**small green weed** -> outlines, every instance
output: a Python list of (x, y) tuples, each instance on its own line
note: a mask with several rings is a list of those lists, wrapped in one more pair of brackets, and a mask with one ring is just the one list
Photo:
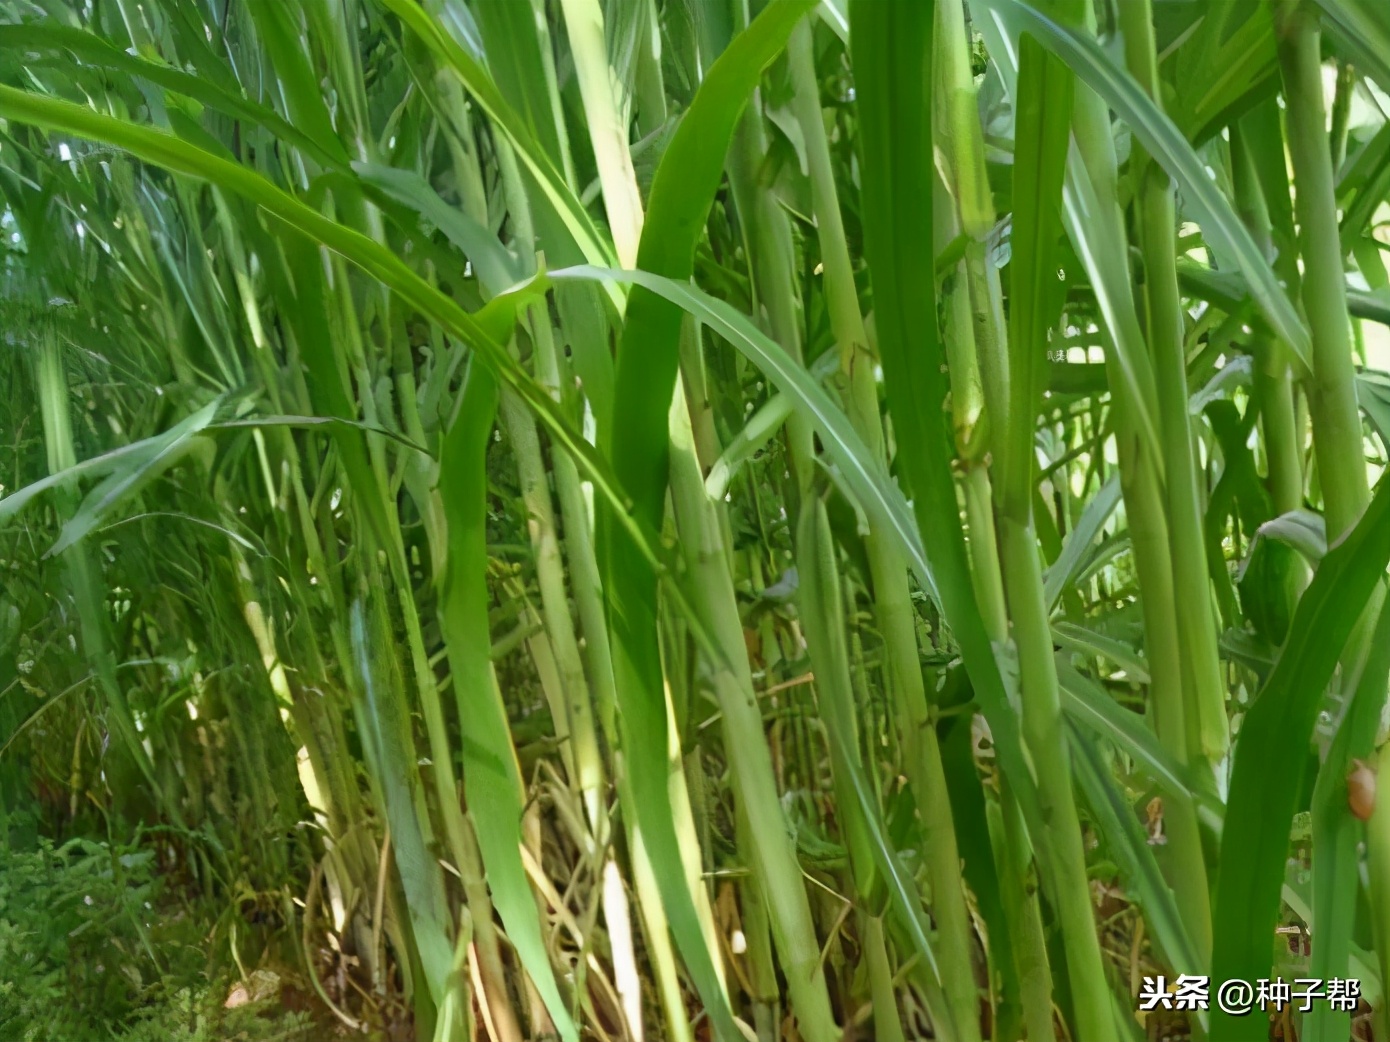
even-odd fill
[(222, 1003), (227, 982), (208, 972), (210, 962), (198, 945), (207, 938), (197, 919), (162, 897), (151, 850), (122, 851), (85, 839), (73, 839), (61, 845), (41, 837), (30, 850), (0, 849), (0, 1038), (26, 1042), (213, 1042), (266, 1042), (304, 1037), (305, 1014), (268, 1015), (264, 1003), (225, 1010)]

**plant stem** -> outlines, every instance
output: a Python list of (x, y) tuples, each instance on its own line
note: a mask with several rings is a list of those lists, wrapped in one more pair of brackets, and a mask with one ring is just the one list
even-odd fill
[(754, 850), (747, 852), (766, 900), (770, 925), (801, 1035), (809, 1042), (838, 1042), (840, 1035), (831, 1007), (810, 909), (793, 842), (788, 833), (778, 796), (769, 750), (753, 686), (734, 589), (714, 504), (708, 499), (696, 457), (684, 395), (678, 391), (672, 404), (671, 501), (691, 582), (691, 593), (696, 609), (723, 654), (726, 664), (714, 665), (713, 687), (723, 715), (724, 739), (739, 798), (749, 821)]
[[(1292, 373), (1287, 346), (1271, 338), (1256, 347), (1256, 384), (1259, 397), (1264, 437), (1263, 443), (1268, 466), (1268, 483), (1273, 509), (1279, 515), (1303, 506), (1303, 451), (1296, 424)], [(1250, 232), (1267, 257), (1275, 257), (1275, 250), (1270, 231), (1272, 219), (1254, 166), (1259, 161), (1243, 120), (1231, 127), (1232, 178), (1235, 204)], [(1297, 268), (1279, 257), (1281, 275), (1297, 281)]]
[[(871, 529), (864, 538), (874, 593), (874, 609), (884, 644), (887, 676), (908, 774), (917, 798), (926, 843), (928, 876), (943, 950), (942, 987), (961, 1039), (979, 1038), (978, 991), (970, 958), (971, 931), (950, 804), (945, 795), (945, 772), (924, 686), (906, 563), (890, 542)], [(886, 462), (873, 358), (869, 350), (835, 185), (813, 63), (810, 27), (804, 23), (795, 29), (789, 42), (789, 58), (795, 93), (792, 105), (805, 140), (823, 267), (824, 288), (833, 331), (840, 353), (847, 409), (854, 427), (882, 464)]]
[(886, 947), (884, 926), (881, 918), (861, 913), (860, 920), (869, 975), (875, 1042), (906, 1042), (894, 995), (893, 974)]
[(1312, 336), (1312, 372), (1305, 380), (1319, 479), (1323, 489), (1329, 543), (1353, 526), (1369, 498), (1360, 416), (1356, 399), (1344, 269), (1323, 103), (1320, 40), (1316, 12), (1312, 5), (1284, 6), (1279, 31), (1279, 57), (1285, 85), (1288, 146), (1296, 187), (1295, 202), (1303, 266), (1302, 299)]

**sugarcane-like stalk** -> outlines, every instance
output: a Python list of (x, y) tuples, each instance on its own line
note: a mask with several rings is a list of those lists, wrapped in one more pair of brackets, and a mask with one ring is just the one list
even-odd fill
[[(1260, 402), (1264, 452), (1267, 460), (1269, 493), (1275, 514), (1283, 514), (1303, 506), (1303, 448), (1295, 413), (1295, 394), (1288, 348), (1272, 338), (1257, 347), (1256, 379)], [(1275, 253), (1270, 232), (1271, 218), (1254, 166), (1259, 161), (1243, 120), (1231, 129), (1232, 175), (1235, 203), (1247, 227), (1268, 257)], [(1298, 273), (1292, 257), (1277, 257), (1281, 276), (1297, 281)]]
[(678, 391), (672, 405), (671, 502), (692, 583), (692, 600), (727, 663), (716, 667), (712, 682), (722, 714), (725, 745), (734, 775), (736, 797), (748, 819), (753, 847), (749, 854), (768, 912), (769, 923), (801, 1034), (810, 1042), (835, 1042), (841, 1037), (831, 1007), (810, 910), (793, 841), (787, 833), (753, 684), (716, 508), (708, 499), (696, 457), (684, 396)]
[[(1210, 583), (1188, 399), (1183, 322), (1176, 275), (1176, 219), (1173, 190), (1168, 175), (1137, 147), (1131, 162), (1136, 185), (1136, 219), (1144, 263), (1143, 295), (1147, 308), (1149, 349), (1155, 376), (1156, 399), (1163, 468), (1164, 502), (1151, 501), (1160, 486), (1140, 446), (1125, 482), (1127, 508), (1143, 592), (1149, 660), (1167, 675), (1151, 677), (1155, 682), (1188, 688), (1179, 717), (1174, 699), (1155, 703), (1168, 717), (1157, 721), (1160, 738), (1184, 762), (1199, 755), (1218, 763), (1229, 746), (1224, 684), (1217, 649), (1217, 626)], [(1200, 964), (1205, 964), (1211, 948), (1211, 905), (1205, 864), (1191, 801), (1170, 798), (1164, 802), (1172, 862), (1169, 875)], [(1122, 9), (1128, 64), (1137, 80), (1157, 103), (1160, 92), (1149, 0), (1138, 0)], [(1162, 647), (1157, 641), (1170, 641), (1175, 618), (1178, 647)], [(1171, 559), (1171, 572), (1163, 566), (1165, 556)]]
[[(1312, 339), (1312, 369), (1303, 378), (1329, 546), (1357, 523), (1370, 497), (1347, 306), (1345, 271), (1336, 203), (1332, 148), (1326, 131), (1318, 11), (1313, 5), (1286, 0), (1276, 11), (1279, 57), (1285, 92), (1287, 145), (1292, 166), (1300, 252), (1303, 262), (1302, 299)], [(1368, 754), (1375, 737), (1364, 724), (1380, 715), (1368, 710), (1385, 702), (1385, 677), (1363, 677), (1374, 629), (1386, 602), (1383, 583), (1372, 594), (1341, 655), (1343, 689), (1349, 693), (1349, 705), (1338, 729), (1357, 728), (1331, 747), (1343, 757), (1328, 756), (1314, 796), (1314, 844), (1336, 857), (1323, 856), (1315, 870), (1336, 880), (1335, 890), (1348, 886), (1355, 868), (1350, 842), (1333, 846), (1347, 825), (1347, 807), (1337, 797), (1351, 756)], [(1381, 940), (1390, 936), (1390, 845), (1382, 831), (1388, 825), (1384, 814), (1373, 814), (1366, 828), (1374, 929)], [(1376, 754), (1381, 767), (1390, 766), (1389, 742)], [(1383, 974), (1390, 966), (1390, 956), (1383, 944), (1378, 949)]]
[(1336, 539), (1355, 523), (1369, 498), (1360, 415), (1356, 399), (1343, 258), (1338, 227), (1334, 182), (1324, 115), (1320, 39), (1315, 10), (1307, 4), (1286, 4), (1281, 10), (1279, 55), (1285, 83), (1288, 148), (1293, 167), (1300, 248), (1304, 263), (1302, 294), (1304, 309), (1312, 335), (1312, 371), (1305, 380), (1318, 476), (1324, 495), (1329, 542)]
[[(944, 768), (923, 682), (906, 561), (883, 534), (870, 530), (864, 539), (874, 593), (874, 611), (884, 643), (889, 688), (892, 693), (899, 738), (903, 744), (907, 773), (919, 798), (918, 807), (927, 841), (928, 871), (940, 936), (949, 955), (941, 961), (942, 987), (962, 1040), (978, 1036), (977, 990), (970, 958), (971, 933), (949, 800), (933, 794), (945, 794)], [(874, 362), (861, 313), (833, 173), (813, 63), (810, 27), (804, 23), (794, 31), (788, 47), (794, 90), (793, 107), (805, 140), (823, 269), (823, 283), (832, 329), (840, 354), (843, 395), (852, 424), (881, 464), (886, 464), (883, 424), (879, 414)]]
[(1050, 237), (1060, 229), (1060, 193), (1065, 155), (1064, 117), (1070, 117), (1073, 84), (1070, 72), (1026, 35), (1020, 49), (1016, 147), (1038, 166), (1037, 182), (1057, 191), (1058, 198), (1030, 197), (1039, 189), (1029, 185), (1029, 222), (1021, 228), (1023, 212), (1016, 207), (1009, 343), (1009, 394), (998, 443), (999, 468), (995, 488), (1000, 556), (1020, 675), (1023, 735), (1037, 771), (1040, 803), (1051, 827), (1051, 891), (1060, 925), (1075, 1007), (1077, 1038), (1097, 1041), (1113, 1036), (1115, 1025), (1095, 928), (1078, 812), (1072, 790), (1069, 756), (1061, 719), (1059, 685), (1043, 585), (1040, 555), (1033, 517), (1034, 430), (1041, 392), (1039, 373), (1046, 346), (1041, 340), (1052, 324), (1047, 296), (1048, 280), (1053, 278)]

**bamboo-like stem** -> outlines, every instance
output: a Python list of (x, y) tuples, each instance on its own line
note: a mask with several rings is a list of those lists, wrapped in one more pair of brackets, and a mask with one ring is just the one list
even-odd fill
[(635, 263), (642, 227), (642, 208), (628, 144), (627, 99), (620, 102), (616, 94), (621, 88), (606, 52), (603, 8), (598, 0), (562, 0), (562, 8), (596, 162), (609, 223), (620, 265), (626, 268)]
[[(1196, 738), (1183, 696), (1184, 677), (1177, 590), (1169, 563), (1173, 536), (1166, 522), (1165, 505), (1151, 460), (1133, 437), (1127, 437), (1119, 455), (1122, 489), (1144, 613), (1145, 659), (1149, 667), (1155, 730), (1163, 746), (1181, 763), (1189, 763)], [(1212, 942), (1211, 898), (1208, 875), (1192, 800), (1166, 793), (1163, 801), (1166, 850), (1161, 863), (1200, 964), (1192, 972), (1207, 964)], [(1114, 392), (1117, 412), (1127, 411), (1122, 390)], [(1132, 434), (1117, 417), (1117, 430)]]
[[(1026, 281), (1052, 274), (1021, 269), (1016, 238), (1009, 352), (1010, 371), (1008, 409), (1001, 417), (999, 444), (1000, 469), (994, 486), (1001, 561), (1014, 643), (1018, 651), (1022, 733), (1037, 773), (1039, 802), (1050, 829), (1048, 875), (1072, 989), (1076, 1037), (1084, 1042), (1113, 1038), (1116, 1028), (1095, 925), (1066, 737), (1062, 727), (1058, 678), (1042, 577), (1041, 561), (1033, 517), (1035, 454), (1039, 357), (1045, 343), (1020, 344), (1020, 337), (1044, 334), (1042, 291), (1025, 298)], [(1022, 43), (1018, 92), (1043, 90), (1044, 98), (1019, 99), (1019, 127), (1024, 129), (1024, 107), (1032, 105), (1031, 145), (1043, 160), (1060, 161), (1048, 150), (1057, 147), (1053, 108), (1072, 94), (1071, 74), (1027, 36)], [(1035, 229), (1047, 228), (1049, 200), (1041, 200), (1032, 219)], [(1033, 263), (1045, 263), (1051, 244), (1040, 238), (1030, 245), (1040, 254)], [(1032, 304), (1032, 322), (1019, 301)]]
[[(643, 214), (627, 139), (627, 105), (605, 55), (602, 9), (590, 0), (565, 0), (564, 13), (578, 70), (591, 140), (600, 169), (600, 184), (621, 265), (633, 266), (643, 224)], [(591, 517), (575, 463), (566, 453), (557, 450), (553, 464), (578, 610), (585, 637), (590, 679), (601, 723), (611, 748), (618, 746), (615, 679)], [(674, 1042), (690, 1038), (691, 1029), (677, 975), (675, 954), (653, 867), (635, 817), (632, 791), (618, 750), (614, 762), (620, 804), (624, 809), (638, 902), (669, 1033)], [(700, 847), (678, 752), (680, 739), (672, 733), (674, 749), (668, 788), (683, 864), (709, 951), (718, 952), (707, 890), (702, 884)], [(550, 335), (548, 320), (541, 309), (533, 309), (538, 377), (557, 399), (563, 395), (561, 376), (565, 367)], [(529, 242), (529, 208), (524, 197), (516, 196), (513, 209), (525, 219), (518, 236)], [(561, 307), (561, 316), (572, 338), (597, 332), (575, 328), (578, 318)], [(597, 816), (590, 820), (601, 843), (606, 843), (606, 827)], [(618, 936), (613, 942), (631, 948), (631, 939)], [(650, 87), (653, 73), (648, 69), (643, 81)], [(610, 930), (615, 929), (614, 917), (606, 911)], [(630, 1027), (640, 1034), (640, 1021)]]
[[(1200, 755), (1215, 763), (1224, 758), (1229, 742), (1224, 688), (1216, 641), (1217, 628), (1206, 555), (1189, 409), (1182, 318), (1175, 265), (1176, 231), (1173, 191), (1166, 173), (1137, 147), (1131, 162), (1136, 182), (1136, 219), (1144, 264), (1143, 296), (1147, 307), (1149, 349), (1153, 364), (1164, 478), (1161, 485), (1142, 444), (1129, 439), (1121, 452), (1121, 476), (1145, 615), (1146, 649), (1153, 689), (1187, 690), (1187, 698), (1155, 698), (1156, 729), (1165, 746), (1183, 762)], [(1164, 802), (1168, 846), (1167, 875), (1201, 967), (1205, 965), (1211, 949), (1211, 902), (1206, 869), (1192, 801), (1169, 797)], [(1159, 89), (1151, 16), (1147, 0), (1136, 0), (1121, 12), (1129, 66), (1139, 83), (1157, 102)], [(1114, 391), (1119, 412), (1126, 412), (1123, 384)]]
[[(872, 530), (864, 538), (874, 592), (874, 610), (885, 646), (886, 671), (908, 775), (918, 796), (935, 913), (946, 956), (941, 964), (942, 988), (961, 1039), (979, 1038), (978, 991), (969, 954), (972, 941), (951, 807), (945, 797), (945, 772), (924, 686), (906, 562), (883, 535)], [(858, 300), (833, 174), (811, 51), (812, 45), (809, 24), (795, 29), (789, 42), (789, 59), (794, 85), (793, 107), (805, 141), (822, 258), (824, 287), (832, 330), (839, 348), (847, 409), (854, 427), (882, 464), (886, 461), (874, 368)]]
[(1039, 796), (1052, 831), (1053, 886), (1074, 999), (1078, 1039), (1099, 1041), (1113, 1036), (1114, 1026), (1087, 879), (1080, 823), (1072, 792), (1066, 739), (1061, 726), (1060, 697), (1050, 629), (1046, 615), (1037, 539), (1029, 516), (1018, 517), (1006, 508), (1000, 512), (998, 529), (1002, 562), (1023, 691), (1023, 732), (1038, 772)]
[[(1272, 338), (1257, 346), (1256, 386), (1259, 396), (1271, 503), (1277, 515), (1303, 506), (1303, 452), (1296, 425), (1292, 373), (1287, 346)], [(1258, 162), (1241, 122), (1231, 128), (1232, 179), (1235, 204), (1245, 224), (1266, 256), (1273, 258), (1275, 253), (1270, 232), (1270, 213), (1253, 164)], [(1278, 258), (1281, 274), (1297, 279), (1297, 272), (1290, 262), (1293, 258)]]
[[(1149, 349), (1154, 372), (1174, 594), (1184, 608), (1177, 616), (1184, 679), (1191, 689), (1186, 708), (1197, 718), (1187, 723), (1189, 731), (1195, 726), (1200, 743), (1191, 751), (1217, 764), (1229, 749), (1224, 687), (1218, 654), (1216, 619), (1209, 576), (1189, 408), (1182, 316), (1176, 273), (1176, 219), (1173, 188), (1167, 174), (1138, 147), (1130, 163), (1135, 181), (1136, 222), (1144, 264), (1143, 296), (1147, 309)], [(1134, 0), (1120, 8), (1129, 70), (1157, 104), (1161, 101), (1151, 12), (1148, 0)], [(1187, 910), (1199, 953), (1209, 948), (1209, 916), (1205, 882), (1205, 872), (1191, 883), (1196, 890)]]
[(907, 1042), (895, 1000), (892, 969), (888, 956), (883, 919), (861, 913), (860, 919), (869, 977), (875, 1042)]
[[(789, 222), (777, 199), (758, 180), (766, 157), (767, 143), (759, 105), (754, 104), (745, 112), (730, 150), (729, 175), (743, 231), (755, 295), (755, 310), (765, 313), (768, 333), (795, 361), (803, 362), (802, 338), (797, 317), (797, 302), (794, 288), (793, 247)], [(797, 499), (807, 494), (815, 463), (812, 430), (804, 415), (793, 412), (784, 423)], [(788, 503), (788, 513), (800, 508), (798, 501)]]
[(695, 454), (685, 396), (678, 390), (672, 404), (671, 501), (691, 582), (692, 601), (726, 661), (714, 668), (713, 687), (722, 713), (724, 741), (734, 776), (737, 796), (748, 818), (753, 848), (749, 853), (767, 905), (769, 922), (801, 1034), (810, 1042), (838, 1042), (840, 1035), (831, 1007), (809, 904), (792, 840), (785, 827), (768, 747), (748, 663), (735, 594), (715, 505), (709, 501)]
[(1304, 380), (1313, 432), (1314, 451), (1324, 498), (1329, 542), (1338, 538), (1355, 523), (1369, 498), (1360, 415), (1356, 399), (1343, 258), (1339, 234), (1332, 164), (1326, 131), (1319, 31), (1315, 9), (1310, 4), (1286, 5), (1280, 9), (1279, 57), (1285, 85), (1288, 150), (1293, 165), (1300, 248), (1304, 263), (1302, 298), (1312, 337), (1312, 373)]
[(500, 411), (501, 425), (509, 440), (518, 466), (522, 497), (528, 513), (528, 526), (534, 553), (542, 616), (559, 678), (569, 739), (562, 753), (573, 783), (582, 795), (590, 825), (597, 837), (605, 819), (602, 790), (603, 774), (589, 694), (569, 605), (554, 508), (534, 418), (515, 395), (503, 390)]
[[(1275, 11), (1279, 58), (1284, 85), (1287, 145), (1293, 169), (1300, 252), (1303, 262), (1302, 299), (1312, 338), (1312, 369), (1303, 379), (1329, 546), (1356, 523), (1369, 499), (1363, 434), (1356, 393), (1351, 331), (1348, 319), (1344, 263), (1337, 212), (1333, 166), (1335, 143), (1329, 147), (1325, 119), (1318, 12), (1314, 5), (1286, 2)], [(1341, 655), (1342, 680), (1350, 699), (1314, 795), (1313, 844), (1325, 852), (1314, 869), (1334, 884), (1323, 892), (1336, 892), (1349, 885), (1355, 871), (1345, 805), (1337, 798), (1352, 756), (1368, 754), (1375, 737), (1357, 721), (1375, 719), (1365, 699), (1383, 706), (1385, 677), (1361, 684), (1374, 630), (1386, 603), (1383, 585), (1372, 594)], [(1374, 932), (1379, 940), (1390, 937), (1390, 845), (1385, 833), (1390, 826), (1384, 814), (1373, 813), (1366, 832)], [(1346, 956), (1347, 937), (1330, 953), (1320, 953), (1317, 961), (1338, 973)], [(1383, 974), (1390, 969), (1390, 955), (1382, 944), (1377, 948)]]
[(996, 839), (994, 850), (996, 871), (1002, 882), (1001, 901), (1015, 947), (1012, 953), (1019, 977), (1019, 987), (1026, 1035), (1030, 1042), (1044, 1042), (1057, 1038), (1053, 1013), (1053, 976), (1048, 954), (1045, 928), (1039, 904), (1036, 870), (1022, 813), (1015, 798), (1010, 793), (1007, 780), (998, 774), (1000, 797), (997, 823), (991, 820), (991, 833)]
[[(964, 257), (949, 285), (950, 303), (946, 337), (958, 343), (951, 368), (952, 404), (960, 456), (972, 582), (988, 636), (999, 648), (1008, 644), (1009, 624), (994, 513), (994, 497), (989, 469), (989, 417), (997, 422), (1008, 415), (1009, 379), (1005, 328), (998, 271), (988, 256), (987, 238), (995, 216), (984, 166), (984, 150), (962, 6), (950, 2), (938, 5), (939, 98), (945, 111), (941, 124), (949, 158), (954, 222), (940, 230), (943, 236), (961, 231), (968, 236)], [(1023, 1016), (1029, 1039), (1041, 1042), (1055, 1038), (1052, 1004), (1052, 978), (1037, 891), (1025, 885), (1031, 867), (1031, 849), (1019, 808), (1004, 777), (999, 776), (999, 829), (992, 830), (1003, 911), (1011, 929), (1012, 950), (993, 956), (1013, 960), (1018, 979)]]

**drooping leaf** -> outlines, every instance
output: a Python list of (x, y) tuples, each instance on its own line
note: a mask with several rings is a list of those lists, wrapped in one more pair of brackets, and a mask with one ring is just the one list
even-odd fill
[[(608, 595), (621, 735), (642, 835), (651, 856), (674, 937), (720, 1037), (733, 1040), (736, 1030), (683, 877), (669, 801), (665, 798), (667, 718), (657, 634), (656, 575), (649, 562), (627, 553), (613, 509), (600, 515), (599, 547)], [(651, 189), (637, 263), (644, 270), (682, 282), (692, 274), (696, 244), (714, 198), (736, 122), (763, 69), (784, 46), (792, 27), (810, 5), (783, 0), (770, 6), (732, 42), (708, 72), (665, 153)], [(629, 298), (617, 362), (612, 423), (605, 442), (618, 482), (632, 493), (631, 515), (654, 531), (659, 526), (669, 479), (668, 414), (676, 380), (681, 311), (653, 293), (640, 288)]]
[(1111, 477), (1087, 504), (1076, 526), (1068, 535), (1058, 560), (1046, 571), (1044, 597), (1049, 610), (1054, 609), (1066, 588), (1076, 580), (1087, 552), (1119, 502), (1121, 491), (1118, 477)]

